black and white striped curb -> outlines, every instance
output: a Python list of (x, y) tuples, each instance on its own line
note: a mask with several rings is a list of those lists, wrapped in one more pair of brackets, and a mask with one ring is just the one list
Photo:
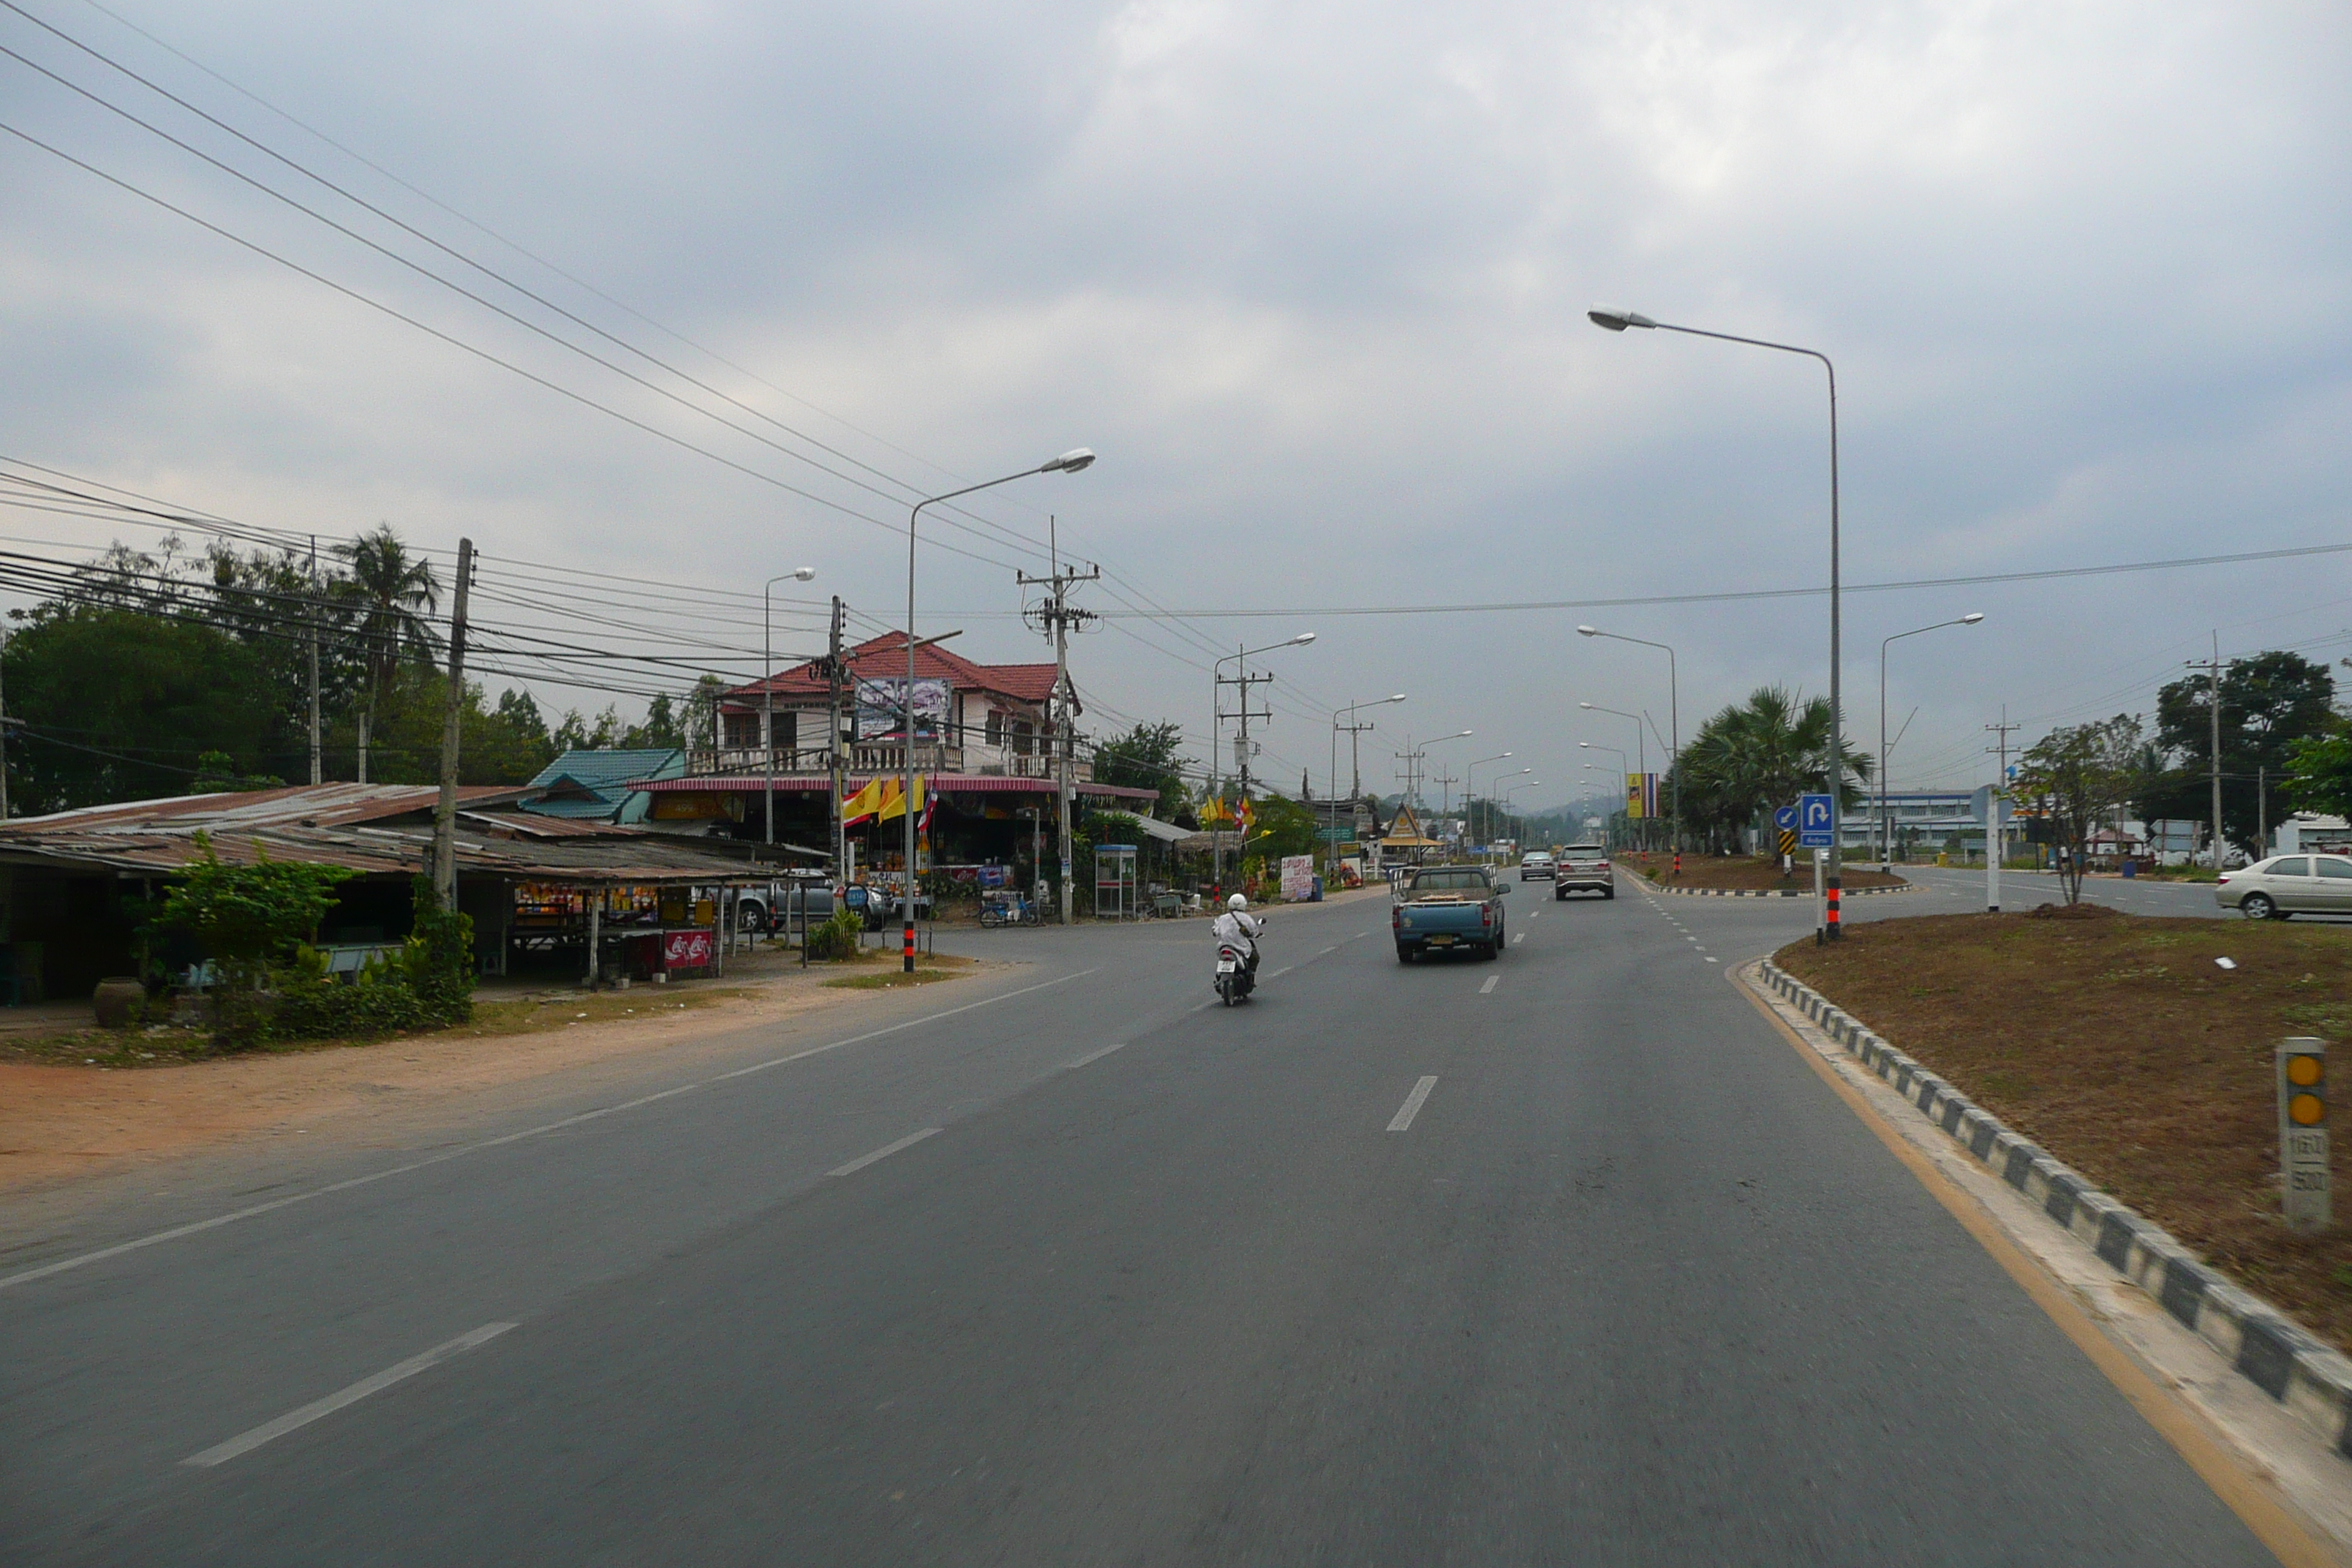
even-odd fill
[(1758, 963), (1757, 973), (1836, 1043), (1890, 1084), (1969, 1154), (2040, 1207), (2050, 1219), (2094, 1248), (2101, 1259), (2231, 1362), (2234, 1369), (2306, 1423), (2345, 1457), (2352, 1459), (2352, 1360), (2328, 1347), (2268, 1303), (2200, 1264), (2165, 1230), (2113, 1199), (1823, 997), (1767, 960)]
[[(1740, 889), (1683, 888), (1663, 885), (1629, 868), (1626, 874), (1649, 890), (1670, 896), (1701, 896), (1743, 898), (1811, 898), (1815, 896), (1809, 889)], [(1902, 893), (1920, 890), (1917, 884), (1906, 882), (1895, 887), (1841, 888), (1841, 900), (1876, 894)]]

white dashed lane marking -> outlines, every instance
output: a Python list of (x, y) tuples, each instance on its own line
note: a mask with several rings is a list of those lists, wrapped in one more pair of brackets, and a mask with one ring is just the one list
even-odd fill
[(1499, 975), (1489, 975), (1479, 989), (1479, 994), (1491, 994), (1496, 988), (1499, 980)]

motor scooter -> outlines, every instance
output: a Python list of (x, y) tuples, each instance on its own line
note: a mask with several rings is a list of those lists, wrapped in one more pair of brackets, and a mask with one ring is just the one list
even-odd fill
[(1257, 954), (1255, 942), (1247, 937), (1219, 938), (1214, 985), (1223, 1005), (1230, 1007), (1248, 999), (1255, 987)]

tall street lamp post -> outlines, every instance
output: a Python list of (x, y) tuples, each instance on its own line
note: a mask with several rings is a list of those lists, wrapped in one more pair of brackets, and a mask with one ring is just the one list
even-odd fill
[[(1621, 783), (1628, 777), (1627, 766), (1628, 763), (1627, 754), (1622, 749), (1582, 742), (1578, 742), (1579, 748), (1602, 751), (1612, 752), (1620, 758), (1618, 776)], [(1621, 802), (1624, 797), (1625, 792), (1621, 787), (1620, 795)], [(1628, 814), (1630, 826), (1631, 813), (1629, 809)]]
[[(1511, 798), (1521, 789), (1541, 787), (1541, 781), (1529, 779), (1497, 791), (1498, 795), (1504, 805), (1504, 813), (1507, 820), (1512, 816)], [(1532, 773), (1531, 768), (1520, 770), (1524, 773)]]
[[(1247, 730), (1249, 678), (1245, 661), (1247, 658), (1287, 647), (1313, 644), (1318, 634), (1308, 631), (1272, 645), (1237, 650), (1236, 654), (1219, 658), (1213, 665), (1213, 711), (1208, 779), (1211, 790), (1219, 788), (1217, 757), (1222, 728), (1220, 696), (1222, 686), (1227, 682), (1221, 673), (1223, 663), (1239, 661), (1234, 683), (1239, 685), (1242, 698), (1240, 732), (1236, 742), (1235, 757), (1242, 795), (1246, 798), (1248, 785)], [(1213, 827), (1213, 876), (1222, 880), (1221, 852), (1216, 847), (1215, 831)]]
[[(1830, 508), (1830, 669), (1829, 696), (1832, 723), (1828, 773), (1832, 833), (1825, 870), (1825, 933), (1828, 940), (1838, 940), (1842, 934), (1840, 905), (1842, 836), (1840, 799), (1844, 780), (1843, 741), (1839, 476), (1835, 379), (1833, 363), (1824, 353), (1805, 347), (1660, 322), (1634, 311), (1598, 306), (1588, 311), (1589, 320), (1604, 329), (1621, 333), (1629, 328), (1662, 330), (1811, 357), (1822, 363), (1828, 379)], [(1679, 814), (1677, 810), (1677, 842), (1679, 846)]]
[[(1381, 699), (1352, 703), (1334, 712), (1330, 751), (1329, 795), (1333, 833), (1337, 833), (1336, 746), (1337, 736), (1344, 727), (1351, 735), (1351, 748), (1356, 744), (1354, 737), (1377, 727), (1370, 722), (1357, 724), (1354, 716), (1359, 708), (1401, 702), (1406, 700), (1406, 694), (1399, 692)], [(1348, 715), (1348, 723), (1344, 726), (1339, 721), (1341, 711)], [(1337, 840), (1336, 836), (1331, 841), (1335, 852)], [(1360, 779), (1356, 779), (1355, 785), (1360, 790)]]
[[(1646, 778), (1646, 739), (1643, 719), (1638, 715), (1586, 701), (1580, 701), (1579, 708), (1584, 710), (1608, 713), (1631, 720), (1636, 732), (1635, 773)], [(1646, 831), (1643, 836), (1646, 841)]]
[(1475, 769), (1485, 763), (1505, 760), (1513, 756), (1514, 752), (1507, 751), (1491, 757), (1474, 760), (1465, 766), (1465, 800), (1472, 814), (1472, 834), (1484, 843), (1484, 836), (1477, 833), (1475, 780)]
[(774, 801), (775, 775), (773, 722), (773, 667), (772, 614), (772, 590), (774, 584), (786, 581), (809, 582), (816, 574), (814, 567), (804, 566), (768, 580), (763, 586), (763, 670), (764, 710), (762, 735), (766, 754), (764, 842), (772, 847), (774, 840)]
[(1674, 876), (1680, 878), (1683, 843), (1682, 817), (1679, 803), (1680, 776), (1678, 705), (1678, 663), (1675, 651), (1669, 645), (1580, 625), (1577, 629), (1580, 636), (1624, 641), (1665, 651), (1669, 659), (1670, 692), (1669, 765), (1671, 770), (1672, 796)]
[(917, 819), (913, 792), (916, 771), (915, 690), (917, 638), (915, 630), (917, 523), (922, 509), (1014, 480), (1045, 473), (1082, 471), (1097, 459), (1093, 451), (1081, 447), (1032, 468), (920, 500), (909, 510), (907, 615), (905, 629), (907, 668), (904, 700), (902, 804), (905, 818), (902, 950), (904, 973), (912, 973), (915, 967), (915, 929), (917, 889)]
[(1881, 873), (1891, 873), (1891, 843), (1892, 826), (1888, 805), (1887, 774), (1889, 745), (1886, 733), (1887, 717), (1887, 654), (1892, 642), (1948, 626), (1978, 625), (1985, 618), (1982, 613), (1971, 612), (1962, 616), (1893, 635), (1882, 640), (1879, 690), (1879, 750), (1877, 762), (1878, 808)]

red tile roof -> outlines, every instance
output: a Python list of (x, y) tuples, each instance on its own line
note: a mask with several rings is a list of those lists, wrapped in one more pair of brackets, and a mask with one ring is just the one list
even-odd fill
[[(938, 644), (917, 648), (914, 660), (918, 679), (946, 679), (957, 689), (984, 691), (1031, 703), (1045, 703), (1052, 698), (1056, 670), (1052, 663), (985, 665), (965, 658)], [(828, 683), (811, 663), (782, 671), (769, 681), (758, 681), (727, 689), (721, 696), (728, 705), (740, 710), (756, 705), (771, 687), (779, 699), (822, 697), (829, 692)], [(845, 663), (852, 679), (904, 679), (906, 668), (903, 636), (890, 632), (845, 651)]]

